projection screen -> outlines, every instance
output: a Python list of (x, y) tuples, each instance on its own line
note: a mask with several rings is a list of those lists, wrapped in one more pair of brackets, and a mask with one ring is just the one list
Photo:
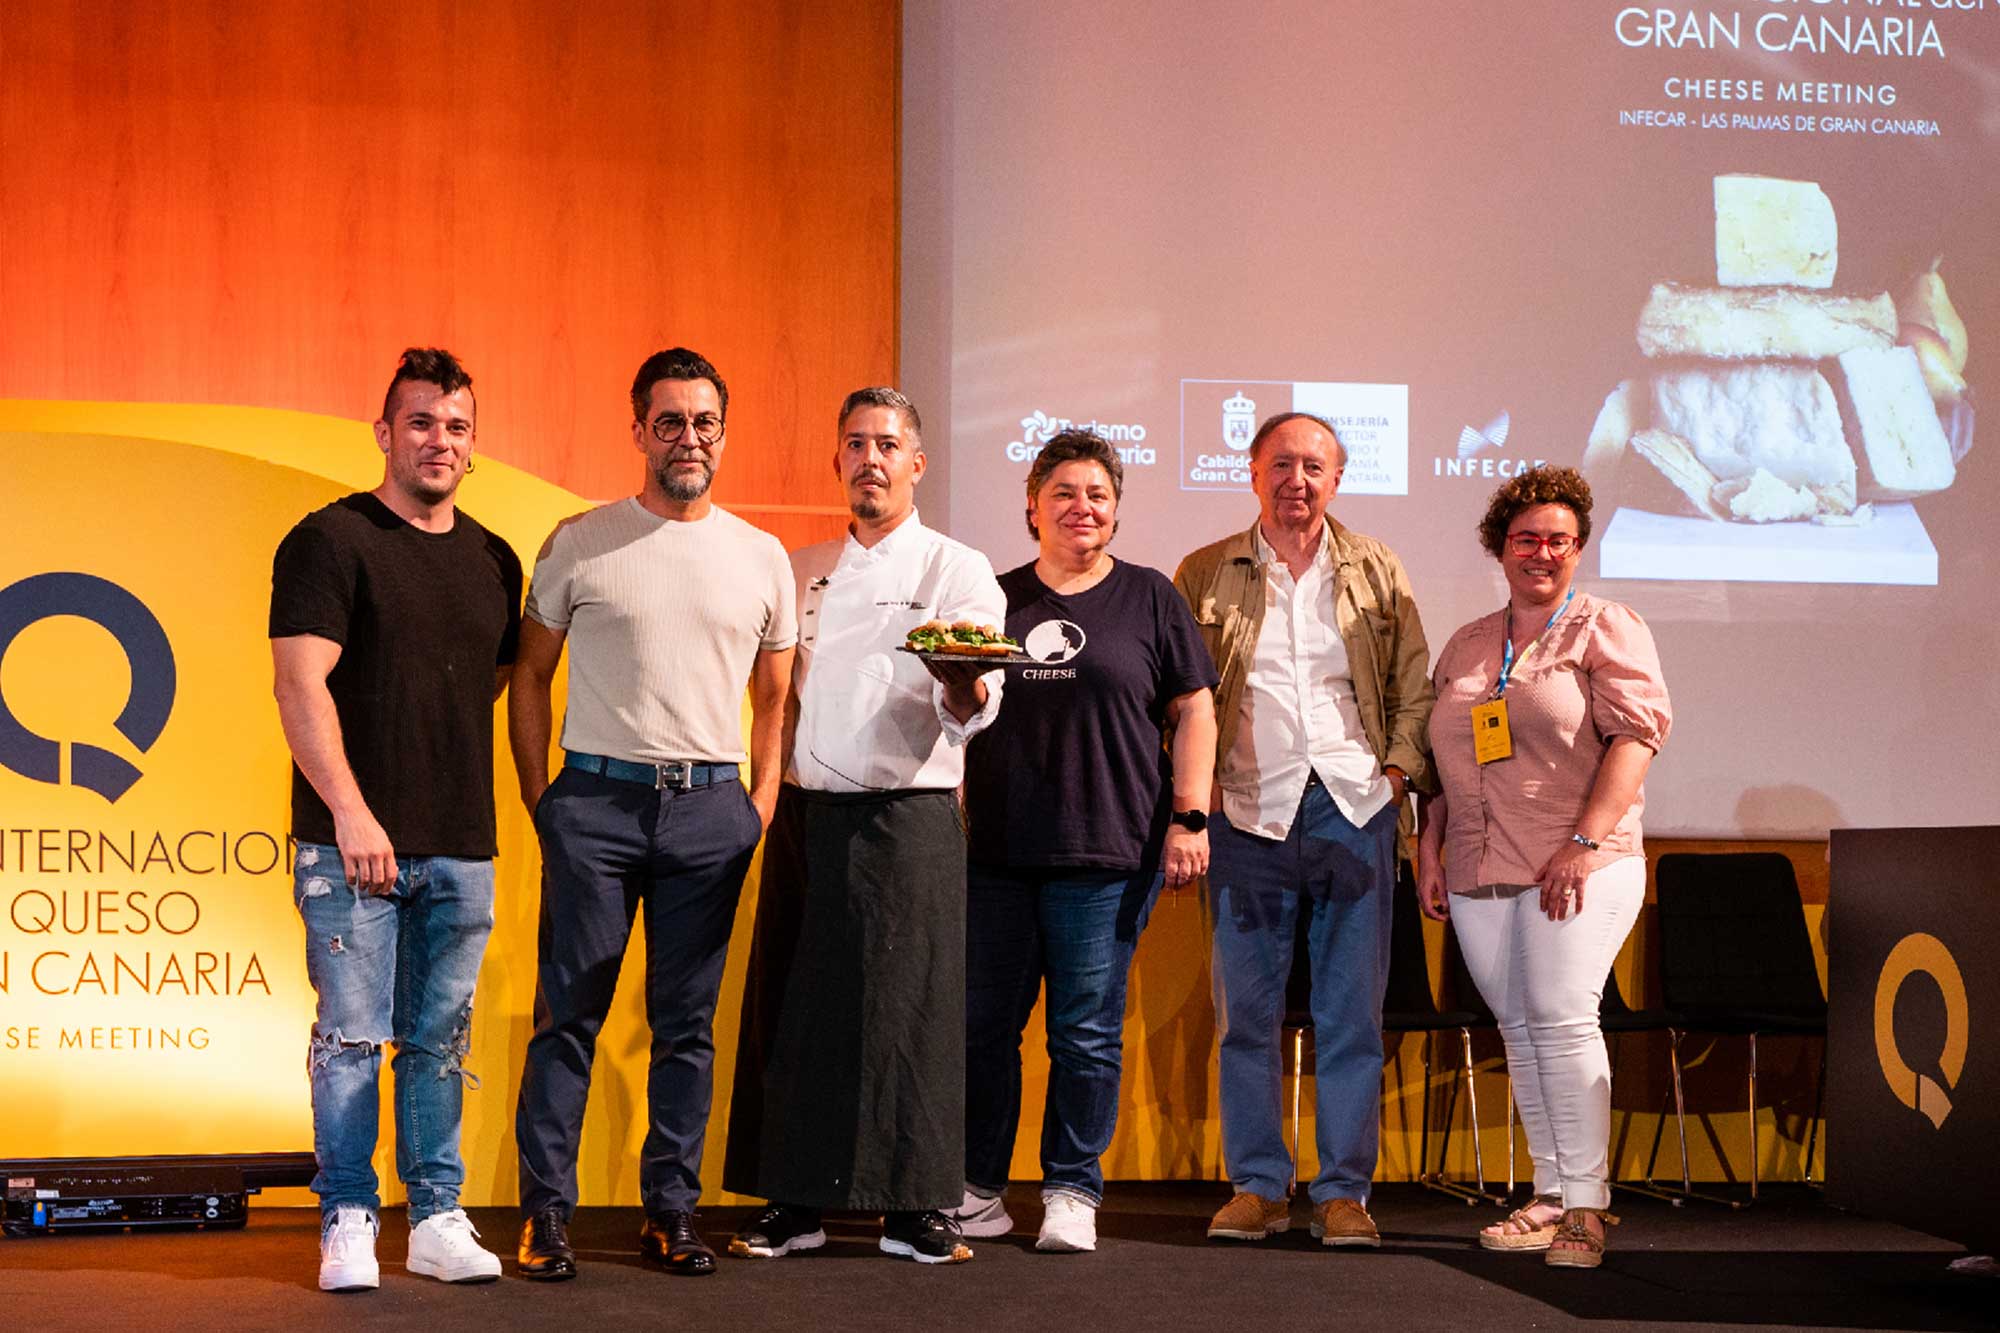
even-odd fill
[(1038, 444), (1065, 423), (1095, 426), (1121, 447), (1127, 469), (1116, 555), (1170, 571), (1186, 551), (1253, 521), (1245, 448), (1250, 424), (1277, 410), (1310, 409), (1337, 422), (1351, 453), (1334, 516), (1396, 548), (1410, 571), (1431, 644), (1504, 601), (1504, 584), (1473, 533), (1492, 489), (1537, 461), (1584, 466), (1598, 496), (1583, 585), (1638, 608), (1658, 636), (1679, 723), (1648, 784), (1648, 829), (1658, 835), (1822, 838), (1831, 826), (1983, 823), (2000, 808), (1996, 739), (2000, 533), (2000, 0), (1722, 0), (1683, 7), (1541, 0), (1496, 5), (1338, 1), (909, 4), (904, 9), (903, 371), (934, 448), (924, 511), (1007, 569), (1034, 556), (1022, 519), (1022, 481)]

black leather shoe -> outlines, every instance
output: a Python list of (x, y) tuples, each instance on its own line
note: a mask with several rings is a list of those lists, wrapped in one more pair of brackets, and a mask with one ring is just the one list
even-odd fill
[(716, 1256), (694, 1228), (693, 1212), (671, 1210), (655, 1216), (649, 1216), (640, 1231), (639, 1249), (642, 1256), (663, 1265), (670, 1273), (689, 1276), (709, 1275), (715, 1270)]
[(517, 1272), (523, 1278), (540, 1281), (553, 1281), (574, 1278), (577, 1272), (574, 1253), (568, 1239), (561, 1204), (550, 1204), (529, 1216), (523, 1223), (517, 1254)]

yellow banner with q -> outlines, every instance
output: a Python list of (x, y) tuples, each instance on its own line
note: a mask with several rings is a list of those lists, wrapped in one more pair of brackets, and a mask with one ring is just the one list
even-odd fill
[[(303, 1151), (313, 1143), (305, 1051), (314, 1008), (291, 891), (287, 753), (273, 699), (266, 625), (272, 551), (302, 514), (381, 479), (381, 456), (366, 424), (295, 412), (209, 406), (0, 401), (0, 467), (7, 479), (9, 521), (0, 532), (0, 1105), (6, 1108), (5, 1158)], [(468, 1202), (512, 1202), (511, 1097), (533, 995), (536, 854), (503, 741), (496, 772), (500, 826), (498, 920), (475, 1003), (473, 1068), (490, 1089), (467, 1104)], [(522, 552), (526, 564), (554, 523), (588, 502), (508, 466), (485, 460), (459, 497), (465, 508)], [(615, 1191), (614, 1172), (597, 1171), (592, 1193)], [(394, 1143), (385, 1114), (382, 1165)]]

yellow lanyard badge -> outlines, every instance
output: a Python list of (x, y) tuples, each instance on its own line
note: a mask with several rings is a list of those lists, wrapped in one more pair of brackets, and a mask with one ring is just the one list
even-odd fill
[(1496, 698), (1474, 705), (1471, 711), (1475, 759), (1481, 765), (1511, 757), (1512, 750), (1505, 698)]

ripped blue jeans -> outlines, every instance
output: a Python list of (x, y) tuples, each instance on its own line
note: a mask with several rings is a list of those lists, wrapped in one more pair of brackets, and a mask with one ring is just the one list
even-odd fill
[(494, 870), (492, 861), (433, 857), (398, 858), (398, 878), (391, 894), (363, 896), (346, 883), (337, 847), (303, 842), (296, 849), (294, 896), (306, 929), (308, 975), (318, 999), (309, 1060), (318, 1173), (312, 1184), (325, 1217), (342, 1205), (379, 1209), (378, 1179), (371, 1163), (378, 1139), (379, 1075), (383, 1046), (393, 1041), (398, 1174), (408, 1190), (410, 1225), (457, 1207), (464, 1170), (458, 1146), (474, 990), (483, 952), (493, 925)]

